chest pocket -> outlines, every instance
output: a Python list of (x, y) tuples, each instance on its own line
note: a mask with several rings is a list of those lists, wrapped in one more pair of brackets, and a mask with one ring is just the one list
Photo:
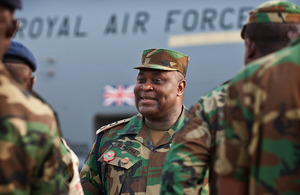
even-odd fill
[(118, 142), (116, 142), (103, 153), (98, 160), (99, 161), (103, 164), (110, 165), (125, 169), (129, 169), (137, 163), (140, 159), (139, 155), (140, 153), (138, 150), (125, 144)]

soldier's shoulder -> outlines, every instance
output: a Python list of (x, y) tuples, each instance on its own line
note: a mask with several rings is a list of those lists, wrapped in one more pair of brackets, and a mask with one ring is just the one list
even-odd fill
[(217, 99), (221, 98), (220, 97), (220, 96), (224, 96), (229, 85), (229, 82), (231, 81), (227, 81), (225, 82), (219, 86), (213, 89), (199, 98), (197, 102), (201, 104), (202, 103), (207, 101), (211, 101)]
[(129, 118), (128, 118), (117, 121), (104, 126), (103, 126), (96, 131), (97, 136), (99, 133), (100, 133), (108, 130), (121, 125), (124, 124), (128, 123), (131, 119), (133, 117)]

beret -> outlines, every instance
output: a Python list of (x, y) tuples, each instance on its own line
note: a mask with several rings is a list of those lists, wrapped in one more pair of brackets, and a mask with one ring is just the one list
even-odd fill
[(3, 57), (3, 61), (6, 62), (21, 61), (25, 63), (27, 65), (34, 71), (36, 70), (37, 66), (36, 60), (34, 56), (30, 50), (22, 44), (18, 42), (12, 40), (9, 48), (6, 52)]

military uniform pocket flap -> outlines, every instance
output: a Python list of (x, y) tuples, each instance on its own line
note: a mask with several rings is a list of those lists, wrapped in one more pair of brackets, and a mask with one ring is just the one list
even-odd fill
[[(98, 160), (99, 161), (105, 163), (106, 163), (109, 165), (117, 166), (122, 168), (129, 169), (141, 159), (136, 155), (134, 154), (139, 154), (139, 153), (136, 149), (129, 147), (125, 147), (128, 149), (126, 150), (125, 150), (115, 145), (113, 145), (113, 146), (106, 150), (101, 156)], [(133, 153), (132, 152), (132, 151), (137, 151)]]

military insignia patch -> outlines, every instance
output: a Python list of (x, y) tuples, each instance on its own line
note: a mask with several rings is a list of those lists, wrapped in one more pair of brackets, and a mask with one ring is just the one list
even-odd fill
[(107, 162), (111, 161), (115, 159), (115, 152), (113, 150), (109, 150), (109, 151), (103, 154), (103, 159), (106, 163)]
[(129, 158), (127, 157), (124, 158), (120, 161), (124, 164), (127, 164), (129, 162)]

